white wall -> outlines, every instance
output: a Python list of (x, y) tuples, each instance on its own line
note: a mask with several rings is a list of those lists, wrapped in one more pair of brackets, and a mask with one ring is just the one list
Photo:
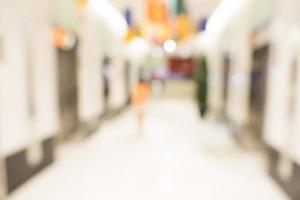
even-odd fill
[(1, 65), (0, 82), (0, 100), (1, 98), (0, 107), (0, 121), (1, 125), (0, 144), (1, 152), (5, 155), (9, 155), (25, 147), (29, 143), (28, 138), (30, 131), (28, 126), (27, 99), (26, 89), (25, 64), (25, 59), (23, 55), (22, 48), (22, 44), (23, 42), (21, 33), (15, 31), (15, 33), (9, 32), (3, 34), (4, 41), (4, 46), (5, 56), (3, 64)]
[(115, 109), (119, 108), (125, 104), (127, 99), (126, 100), (126, 95), (125, 74), (125, 69), (124, 71), (125, 61), (126, 61), (121, 51), (123, 46), (121, 43), (116, 43), (116, 51), (112, 54), (111, 61), (112, 61), (111, 66), (111, 78), (110, 85), (111, 91), (109, 99), (109, 103), (110, 107)]
[(224, 102), (223, 95), (223, 89), (224, 77), (223, 72), (224, 64), (223, 53), (221, 47), (217, 44), (215, 44), (209, 49), (207, 53), (208, 65), (208, 75), (209, 73), (208, 82), (208, 100), (209, 114), (210, 116), (214, 116), (219, 115), (223, 107)]
[[(36, 143), (53, 135), (58, 131), (58, 112), (56, 78), (55, 57), (53, 48), (51, 42), (51, 30), (48, 6), (46, 1), (38, 1), (33, 0), (24, 2), (15, 0), (17, 1), (5, 1), (0, 7), (5, 10), (6, 15), (0, 15), (0, 34), (3, 39), (4, 61), (0, 63), (1, 67), (0, 80), (0, 149), (5, 155), (9, 155), (30, 145)], [(28, 68), (30, 62), (33, 70), (32, 76), (33, 88), (33, 99), (35, 111), (34, 119), (29, 116), (28, 79)], [(5, 20), (12, 20), (5, 24)], [(29, 54), (31, 58), (29, 63)], [(39, 9), (36, 9), (38, 5)]]
[(33, 90), (36, 113), (34, 128), (36, 132), (38, 137), (42, 140), (48, 137), (50, 137), (57, 133), (59, 128), (58, 99), (58, 91), (57, 70), (55, 56), (55, 51), (51, 42), (51, 27), (48, 23), (48, 25), (38, 27), (31, 35), (32, 42), (33, 70)]
[[(297, 72), (296, 78), (297, 76), (296, 91), (295, 107), (294, 114), (292, 124), (292, 134), (293, 136), (291, 142), (292, 142), (291, 147), (292, 145), (292, 155), (296, 160), (298, 163), (299, 165), (300, 163), (300, 136), (299, 132), (300, 128), (300, 51), (299, 44), (300, 40), (295, 44), (297, 44), (296, 56), (297, 62), (297, 69), (296, 74)], [(300, 36), (300, 34), (298, 35), (299, 36)]]
[(102, 80), (101, 70), (103, 58), (103, 54), (101, 50), (99, 37), (101, 37), (100, 33), (95, 30), (98, 30), (94, 27), (97, 25), (91, 22), (93, 22), (87, 12), (85, 17), (81, 23), (81, 27), (79, 39), (79, 52), (78, 50), (79, 62), (78, 80), (79, 90), (79, 114), (80, 120), (84, 122), (90, 120), (97, 118), (103, 111), (103, 95), (102, 90), (103, 85)]
[[(211, 17), (208, 23), (207, 29), (205, 33), (206, 44), (208, 51), (209, 79), (208, 102), (211, 116), (217, 114), (221, 111), (223, 106), (226, 106), (226, 112), (231, 121), (236, 125), (241, 127), (248, 121), (249, 109), (250, 74), (251, 60), (251, 49), (249, 41), (250, 31), (250, 8), (248, 0), (242, 1), (227, 1), (223, 0), (219, 5)], [(224, 105), (223, 90), (224, 85), (224, 56), (226, 52), (230, 52), (230, 66), (227, 105)]]
[(228, 116), (233, 123), (240, 127), (246, 126), (249, 121), (250, 97), (250, 82), (252, 63), (252, 48), (249, 40), (250, 34), (250, 22), (247, 13), (244, 9), (239, 16), (238, 14), (234, 22), (233, 38), (234, 38), (231, 42), (230, 58), (231, 62), (229, 79), (228, 94), (228, 99), (227, 110)]
[[(279, 151), (284, 155), (295, 158), (299, 161), (300, 156), (299, 151), (299, 131), (298, 127), (299, 117), (299, 93), (297, 95), (296, 99), (295, 116), (291, 116), (290, 105), (291, 107), (290, 97), (291, 87), (290, 85), (292, 77), (291, 70), (299, 54), (299, 48), (294, 39), (295, 15), (295, 14), (300, 11), (294, 8), (299, 8), (299, 1), (289, 0), (287, 1), (279, 1), (278, 7), (279, 8), (276, 14), (277, 18), (273, 21), (271, 40), (272, 47), (268, 79), (267, 106), (266, 111), (264, 131), (265, 141), (271, 146)], [(299, 86), (299, 69), (298, 67), (297, 85)], [(296, 92), (300, 91), (298, 87)]]
[(281, 151), (287, 154), (286, 150), (290, 132), (288, 125), (289, 92), (290, 88), (289, 84), (290, 78), (290, 73), (292, 54), (289, 42), (282, 42), (281, 39), (284, 38), (287, 40), (287, 33), (288, 32), (284, 31), (286, 27), (281, 32), (277, 32), (272, 44), (273, 49), (273, 53), (271, 55), (271, 60), (269, 70), (268, 81), (266, 110), (265, 125), (265, 138), (268, 143), (272, 146)]

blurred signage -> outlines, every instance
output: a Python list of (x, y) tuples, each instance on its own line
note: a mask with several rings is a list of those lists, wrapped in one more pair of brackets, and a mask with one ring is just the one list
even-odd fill
[(169, 60), (169, 70), (170, 74), (172, 77), (183, 78), (189, 78), (193, 77), (195, 70), (195, 64), (196, 64), (194, 59), (190, 57), (190, 58), (172, 57)]

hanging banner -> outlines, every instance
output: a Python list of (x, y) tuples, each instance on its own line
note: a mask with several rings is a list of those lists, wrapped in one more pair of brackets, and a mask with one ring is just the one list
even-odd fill
[(167, 20), (168, 22), (168, 8), (166, 2), (163, 0), (148, 0), (147, 9), (147, 16), (149, 21), (153, 23), (165, 23)]
[(126, 20), (128, 27), (132, 27), (133, 26), (132, 11), (130, 8), (127, 8), (125, 11), (124, 16)]
[(195, 29), (192, 23), (187, 15), (183, 14), (179, 16), (178, 16), (176, 20), (175, 21), (177, 32), (177, 39), (179, 40), (183, 40), (187, 38), (192, 35), (195, 31)]
[(146, 29), (144, 25), (142, 29), (143, 34), (145, 34), (147, 38), (149, 38), (158, 43), (162, 43), (168, 39), (172, 38), (172, 27), (170, 22), (171, 22), (169, 14), (168, 4), (166, 0), (148, 0), (147, 9), (147, 21), (148, 19), (147, 27)]
[(199, 22), (198, 27), (198, 31), (201, 32), (205, 31), (206, 29), (206, 27), (208, 19), (206, 18), (202, 18)]

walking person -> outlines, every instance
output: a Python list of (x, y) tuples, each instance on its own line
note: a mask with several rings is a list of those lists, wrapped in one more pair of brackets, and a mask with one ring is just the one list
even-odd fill
[(136, 112), (137, 118), (137, 130), (138, 136), (143, 136), (144, 134), (144, 125), (146, 110), (146, 105), (149, 99), (150, 95), (150, 89), (149, 85), (145, 82), (143, 78), (140, 78), (139, 82), (134, 88), (132, 95), (132, 105), (134, 108)]

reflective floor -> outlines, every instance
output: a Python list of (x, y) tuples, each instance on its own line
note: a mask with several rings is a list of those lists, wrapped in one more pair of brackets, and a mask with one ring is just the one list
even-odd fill
[(242, 149), (235, 144), (225, 126), (217, 126), (208, 122), (202, 122), (199, 118), (192, 100), (186, 99), (168, 99), (153, 100), (148, 107), (148, 115), (146, 120), (144, 137), (137, 137), (136, 130), (136, 122), (134, 110), (130, 109), (114, 120), (104, 123), (97, 133), (83, 142), (75, 141), (61, 147), (58, 153), (58, 161), (15, 192), (9, 199), (14, 200), (91, 200), (95, 199), (112, 200), (157, 200), (161, 199), (168, 200), (217, 200), (221, 199), (236, 200), (284, 200), (288, 199), (267, 174), (265, 170), (265, 158), (261, 153)]

